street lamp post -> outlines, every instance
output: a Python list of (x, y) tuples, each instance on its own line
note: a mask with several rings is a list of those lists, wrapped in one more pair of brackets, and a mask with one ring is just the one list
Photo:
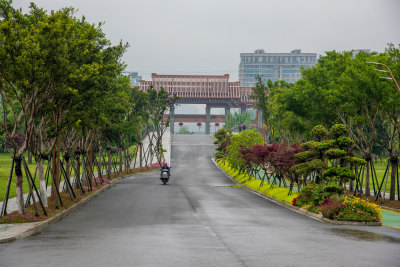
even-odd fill
[(376, 71), (383, 73), (388, 73), (391, 77), (392, 78), (386, 77), (379, 77), (381, 78), (391, 80), (394, 82), (397, 88), (399, 93), (400, 93), (400, 89), (399, 85), (393, 75), (388, 66), (382, 63), (376, 62), (366, 62), (367, 64), (371, 64), (383, 66), (387, 70), (373, 69)]

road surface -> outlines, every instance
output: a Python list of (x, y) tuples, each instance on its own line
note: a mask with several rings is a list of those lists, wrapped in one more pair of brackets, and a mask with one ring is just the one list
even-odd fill
[(338, 226), (322, 223), (277, 205), (241, 188), (236, 187), (210, 160), (214, 151), (213, 140), (208, 136), (180, 136), (174, 135), (172, 146), (172, 179), (168, 185), (162, 185), (157, 172), (140, 175), (125, 179), (73, 214), (48, 228), (38, 235), (12, 243), (0, 245), (0, 266), (379, 266), (400, 266), (400, 230), (383, 227), (362, 227)]

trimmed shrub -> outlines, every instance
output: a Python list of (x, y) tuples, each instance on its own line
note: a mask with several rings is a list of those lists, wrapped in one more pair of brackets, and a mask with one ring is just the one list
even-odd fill
[(292, 203), (293, 198), (298, 196), (298, 192), (293, 192), (289, 196), (289, 190), (290, 189), (276, 186), (272, 187), (268, 182), (264, 182), (261, 188), (262, 181), (255, 178), (246, 174), (239, 174), (239, 172), (233, 169), (228, 162), (223, 163), (223, 160), (217, 160), (218, 164), (230, 175), (236, 180), (241, 183), (247, 186), (264, 194), (275, 198), (281, 201), (288, 203)]
[(319, 207), (318, 208), (318, 209), (324, 217), (328, 218), (329, 219), (334, 220), (339, 212), (342, 210), (344, 205), (343, 204), (341, 201), (332, 200), (328, 198), (329, 199), (325, 199), (325, 204)]
[(295, 157), (296, 158), (302, 161), (307, 160), (305, 159), (309, 159), (316, 156), (318, 153), (317, 151), (311, 150), (310, 151), (306, 151), (302, 152), (296, 154)]
[(321, 125), (318, 125), (314, 127), (311, 132), (312, 137), (317, 139), (320, 140), (324, 137), (327, 136), (328, 136), (328, 131), (325, 127)]
[(344, 157), (347, 153), (346, 151), (339, 149), (330, 149), (326, 151), (325, 151), (324, 155), (331, 159), (334, 159)]
[(341, 124), (336, 124), (332, 126), (329, 132), (332, 137), (337, 138), (341, 136), (346, 135), (348, 132), (348, 130), (345, 125)]
[(348, 147), (354, 143), (354, 142), (351, 138), (343, 136), (341, 137), (339, 137), (336, 141), (338, 146), (341, 147)]

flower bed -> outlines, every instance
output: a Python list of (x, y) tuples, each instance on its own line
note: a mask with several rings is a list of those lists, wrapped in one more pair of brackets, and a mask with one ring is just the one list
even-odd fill
[(293, 199), (292, 204), (293, 206), (297, 206), (312, 212), (323, 215), (326, 219), (341, 221), (364, 222), (382, 222), (382, 213), (379, 206), (364, 199), (358, 198), (350, 195), (346, 196), (331, 192), (330, 194), (321, 190), (322, 186), (309, 186), (304, 188), (298, 197)]

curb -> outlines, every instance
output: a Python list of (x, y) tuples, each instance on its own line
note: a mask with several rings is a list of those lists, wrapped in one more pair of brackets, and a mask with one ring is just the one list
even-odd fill
[(340, 221), (332, 220), (325, 218), (320, 214), (316, 214), (301, 208), (289, 204), (264, 194), (245, 185), (240, 183), (229, 174), (216, 162), (214, 158), (210, 158), (213, 162), (228, 178), (236, 184), (249, 191), (263, 198), (273, 202), (277, 204), (293, 211), (304, 215), (312, 219), (316, 220), (320, 222), (333, 224), (337, 225), (341, 225), (364, 226), (382, 226), (382, 223), (378, 222), (362, 222)]
[[(28, 237), (38, 233), (50, 225), (59, 221), (65, 217), (69, 215), (83, 206), (98, 196), (105, 191), (114, 186), (114, 184), (121, 180), (131, 176), (137, 175), (135, 174), (131, 174), (129, 175), (125, 175), (117, 178), (113, 180), (108, 184), (103, 187), (80, 201), (67, 209), (48, 219), (47, 220), (35, 223), (30, 227), (24, 228), (26, 229), (21, 230), (15, 234), (11, 234), (11, 235), (0, 239), (0, 244), (14, 241)], [(137, 174), (147, 173), (146, 172), (142, 172)], [(148, 171), (150, 173), (154, 171)]]

